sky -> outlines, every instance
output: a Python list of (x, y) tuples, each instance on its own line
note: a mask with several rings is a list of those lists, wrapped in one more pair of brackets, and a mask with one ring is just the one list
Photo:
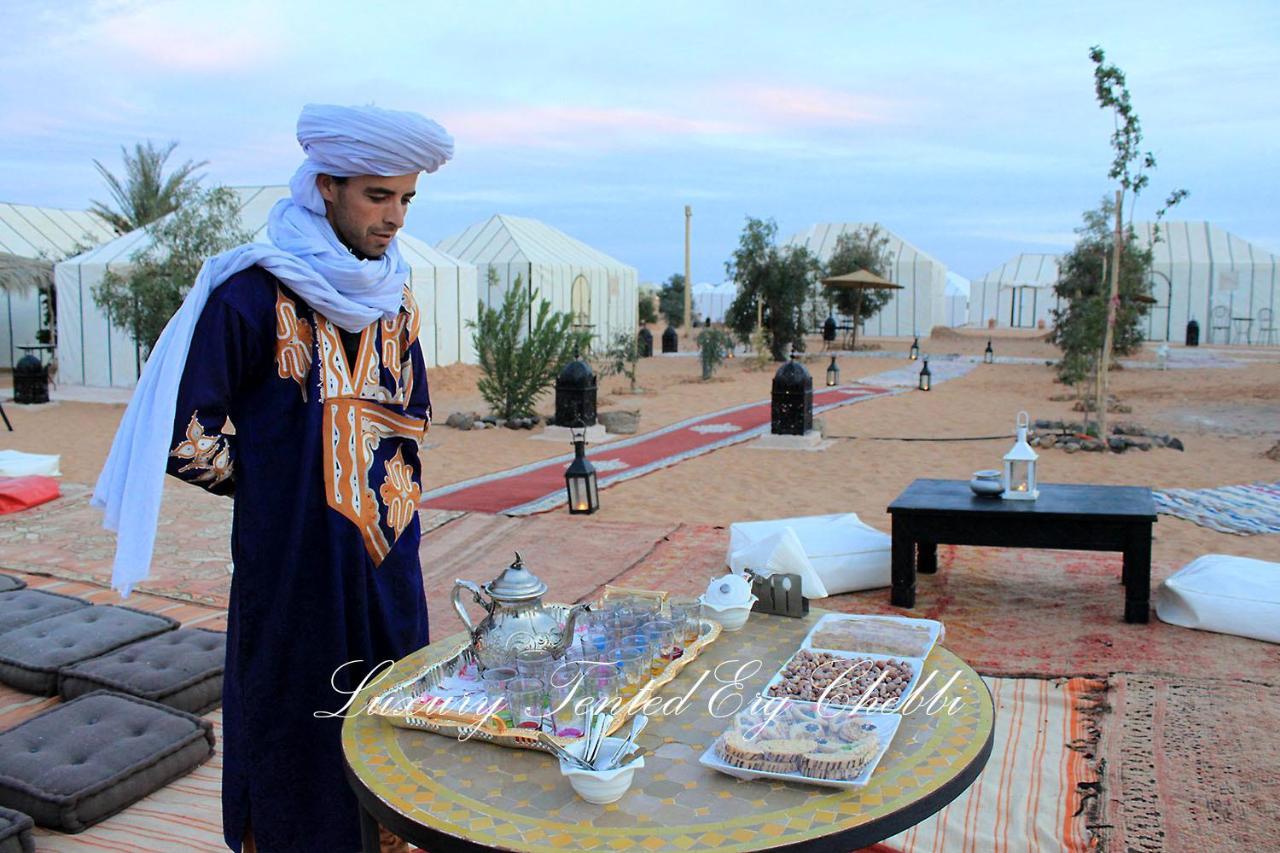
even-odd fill
[(720, 282), (747, 217), (776, 220), (781, 240), (819, 222), (878, 222), (964, 277), (978, 278), (1018, 253), (1069, 249), (1082, 213), (1116, 188), (1110, 179), (1112, 117), (1095, 103), (1089, 48), (1097, 43), (1124, 72), (1156, 167), (1136, 207), (1137, 219), (1151, 218), (1171, 189), (1191, 190), (1170, 219), (1207, 220), (1279, 254), (1280, 3), (906, 2), (538, 2), (169, 2), (0, 0), (0, 201), (75, 209), (109, 198), (92, 160), (122, 172), (120, 149), (140, 141), (180, 142), (171, 162), (208, 160), (205, 183), (238, 186), (286, 183), (302, 157), (293, 132), (303, 103), (371, 104), (421, 112), (441, 122), (456, 138), (455, 160), (422, 180), (404, 230), (433, 244), (497, 213), (538, 218), (638, 269), (641, 281), (661, 281), (684, 268), (684, 206), (691, 205), (693, 280)]

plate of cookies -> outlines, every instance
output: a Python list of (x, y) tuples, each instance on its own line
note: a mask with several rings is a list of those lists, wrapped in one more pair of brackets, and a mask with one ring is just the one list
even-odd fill
[(865, 786), (896, 733), (901, 717), (894, 714), (855, 714), (827, 709), (821, 712), (812, 703), (786, 702), (776, 713), (748, 710), (737, 715), (731, 724), (700, 758), (700, 764), (741, 779), (766, 778), (832, 787), (847, 788)]
[(811, 630), (802, 643), (801, 648), (845, 652), (854, 652), (925, 659), (943, 634), (943, 624), (935, 620), (888, 616), (868, 616), (830, 613), (823, 616)]
[(850, 709), (860, 712), (887, 712), (896, 710), (910, 693), (923, 670), (923, 658), (903, 658), (886, 655), (801, 648), (782, 666), (765, 687), (764, 693), (766, 697), (818, 703), (824, 709)]

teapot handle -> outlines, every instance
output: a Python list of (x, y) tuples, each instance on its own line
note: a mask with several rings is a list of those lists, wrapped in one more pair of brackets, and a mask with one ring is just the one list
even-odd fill
[(477, 604), (489, 611), (490, 606), (486, 604), (482, 591), (474, 582), (458, 579), (455, 583), (452, 593), (452, 602), (455, 609), (468, 631), (474, 635), (476, 626), (471, 619), (464, 606), (462, 600), (463, 590), (469, 591)]

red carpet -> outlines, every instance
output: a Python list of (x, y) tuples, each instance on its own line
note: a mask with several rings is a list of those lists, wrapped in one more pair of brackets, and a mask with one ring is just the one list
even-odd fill
[[(663, 468), (682, 460), (756, 437), (769, 430), (771, 414), (770, 401), (761, 401), (689, 419), (649, 433), (602, 446), (588, 454), (597, 471), (599, 489)], [(420, 506), (424, 508), (524, 515), (550, 510), (566, 502), (563, 472), (573, 455), (567, 455), (446, 486), (424, 494)], [(901, 392), (896, 390), (863, 385), (848, 385), (814, 392), (813, 405), (815, 414), (845, 405)]]

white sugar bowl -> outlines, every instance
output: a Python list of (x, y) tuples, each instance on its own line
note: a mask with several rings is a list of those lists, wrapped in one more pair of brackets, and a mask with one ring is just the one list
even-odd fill
[(699, 599), (706, 614), (712, 619), (720, 623), (723, 631), (732, 632), (741, 629), (746, 623), (749, 617), (753, 606), (759, 599), (752, 593), (745, 602), (734, 604), (716, 604), (707, 600), (705, 595)]
[(737, 574), (730, 573), (711, 581), (702, 599), (705, 604), (713, 606), (738, 606), (747, 601), (751, 596), (751, 585), (747, 579)]
[[(631, 786), (635, 771), (644, 767), (644, 758), (640, 757), (610, 770), (588, 771), (564, 760), (560, 759), (560, 771), (569, 781), (575, 792), (587, 802), (595, 804), (606, 804), (614, 802), (621, 798)], [(607, 737), (602, 740), (598, 756), (611, 756), (625, 742), (625, 738)], [(565, 747), (571, 754), (581, 757), (587, 742), (585, 738)]]

